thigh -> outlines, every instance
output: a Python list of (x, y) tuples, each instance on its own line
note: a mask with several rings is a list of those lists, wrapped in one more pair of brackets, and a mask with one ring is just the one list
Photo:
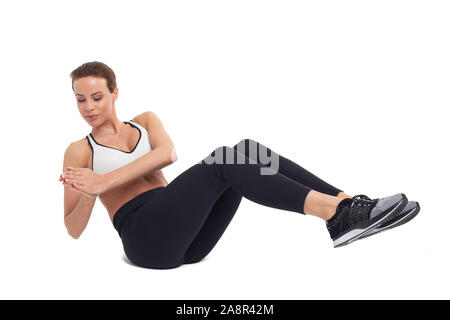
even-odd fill
[[(248, 158), (255, 162), (267, 167), (273, 165), (268, 161), (273, 157), (278, 157), (277, 164), (274, 165), (278, 168), (278, 172), (291, 179), (322, 193), (335, 196), (340, 192), (343, 192), (342, 189), (337, 188), (320, 178), (297, 163), (277, 153), (270, 148), (257, 141), (250, 139), (243, 139), (236, 144), (233, 148), (238, 152), (243, 154)], [(263, 161), (261, 161), (261, 157), (263, 157)]]
[(152, 268), (169, 268), (181, 264), (186, 251), (204, 224), (209, 214), (220, 196), (229, 187), (218, 178), (215, 166), (201, 163), (197, 163), (179, 175), (158, 193), (153, 199), (141, 206), (131, 220), (124, 235), (127, 244), (124, 248), (128, 258), (136, 264)]
[(233, 218), (239, 206), (242, 199), (242, 196), (233, 189), (230, 186), (220, 197), (217, 201), (209, 214), (207, 219), (192, 243), (186, 251), (184, 263), (194, 263), (198, 262), (208, 255), (222, 236), (228, 226)]

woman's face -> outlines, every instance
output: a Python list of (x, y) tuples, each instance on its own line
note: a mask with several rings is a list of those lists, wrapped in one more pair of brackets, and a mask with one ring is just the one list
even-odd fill
[[(108, 118), (113, 109), (115, 100), (117, 99), (118, 93), (117, 87), (112, 94), (108, 89), (106, 79), (98, 77), (90, 76), (78, 79), (74, 81), (74, 93), (76, 98), (79, 111), (81, 115), (91, 126), (95, 126)], [(92, 118), (88, 116), (97, 116)]]

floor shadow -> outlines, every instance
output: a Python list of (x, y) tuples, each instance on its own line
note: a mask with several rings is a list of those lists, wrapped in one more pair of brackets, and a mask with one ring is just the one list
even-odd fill
[(128, 264), (135, 267), (140, 267), (134, 264), (126, 257), (125, 253), (123, 253), (122, 256), (122, 260), (124, 261)]
[[(158, 270), (171, 270), (180, 268), (185, 267), (191, 266), (192, 265), (196, 265), (203, 262), (208, 259), (208, 255), (198, 262), (192, 263), (188, 263), (182, 264), (175, 268), (167, 269), (155, 269)], [(124, 252), (123, 254), (122, 252), (122, 260), (128, 264), (129, 265), (138, 268), (142, 268), (146, 269), (146, 268), (133, 264), (127, 257)]]

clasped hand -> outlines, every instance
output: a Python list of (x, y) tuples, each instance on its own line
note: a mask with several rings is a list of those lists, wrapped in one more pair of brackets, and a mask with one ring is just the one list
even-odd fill
[(105, 175), (101, 175), (94, 172), (90, 168), (85, 168), (65, 167), (63, 170), (63, 174), (60, 175), (59, 181), (62, 181), (63, 184), (71, 186), (72, 189), (82, 193), (89, 197), (95, 198), (96, 197), (107, 190), (108, 186), (107, 180)]

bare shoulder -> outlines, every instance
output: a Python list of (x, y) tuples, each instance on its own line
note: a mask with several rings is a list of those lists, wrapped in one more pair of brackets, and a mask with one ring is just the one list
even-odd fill
[(167, 131), (166, 130), (164, 125), (160, 119), (155, 112), (151, 111), (145, 111), (134, 118), (133, 120), (143, 126), (147, 130), (149, 138), (149, 141), (153, 149), (160, 147), (170, 149), (173, 154), (174, 152), (174, 144)]
[(150, 131), (152, 123), (153, 122), (155, 122), (155, 120), (159, 121), (159, 119), (156, 114), (152, 111), (146, 111), (142, 113), (133, 118), (133, 122), (134, 121), (146, 128), (147, 131)]
[(92, 169), (92, 164), (90, 160), (92, 155), (92, 151), (88, 141), (85, 136), (84, 138), (78, 140), (70, 143), (68, 147), (66, 148), (64, 158), (64, 166), (72, 166), (79, 167), (88, 168)]

